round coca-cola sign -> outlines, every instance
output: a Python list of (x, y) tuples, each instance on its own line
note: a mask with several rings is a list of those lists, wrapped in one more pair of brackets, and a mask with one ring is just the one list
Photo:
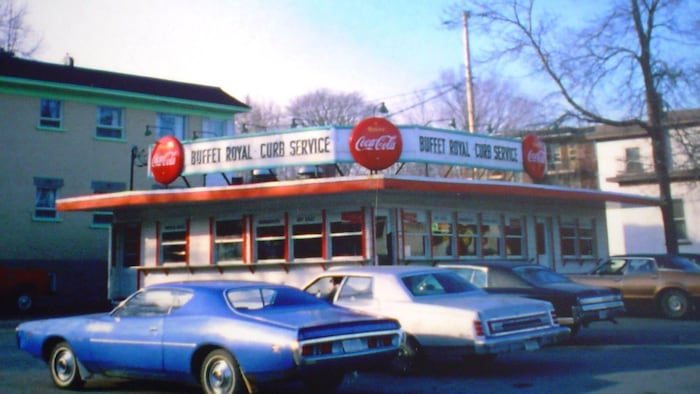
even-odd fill
[(184, 161), (184, 155), (183, 148), (179, 140), (173, 136), (167, 135), (158, 140), (152, 150), (150, 158), (150, 169), (156, 181), (162, 184), (167, 185), (176, 180), (182, 173)]
[(536, 135), (530, 134), (523, 138), (522, 144), (523, 156), (523, 165), (526, 172), (528, 174), (534, 179), (542, 179), (545, 175), (547, 159), (546, 154), (546, 149), (544, 144)]
[(400, 157), (402, 150), (402, 139), (399, 130), (390, 122), (383, 118), (371, 117), (362, 120), (355, 126), (351, 132), (349, 140), (349, 145), (351, 153), (355, 161), (359, 164), (370, 170), (382, 170), (387, 168), (396, 162)]

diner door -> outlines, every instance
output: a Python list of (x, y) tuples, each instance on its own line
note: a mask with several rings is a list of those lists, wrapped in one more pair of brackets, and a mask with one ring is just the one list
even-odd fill
[(140, 264), (141, 250), (141, 227), (139, 223), (114, 223), (112, 227), (111, 246), (110, 244), (111, 254), (108, 284), (108, 298), (111, 300), (120, 300), (124, 299), (137, 290), (137, 270), (131, 267), (138, 267)]
[(535, 222), (535, 236), (537, 259), (536, 263), (550, 268), (555, 269), (553, 261), (553, 253), (552, 222), (552, 217), (536, 217)]
[(375, 225), (374, 234), (374, 248), (376, 256), (376, 265), (392, 265), (396, 264), (395, 245), (396, 236), (394, 226), (394, 219), (390, 210), (384, 209), (377, 209), (375, 215), (374, 221)]

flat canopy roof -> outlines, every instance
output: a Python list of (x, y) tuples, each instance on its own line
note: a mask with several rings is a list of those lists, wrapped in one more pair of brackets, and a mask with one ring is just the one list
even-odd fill
[(410, 193), (419, 193), (423, 192), (458, 194), (477, 196), (488, 196), (499, 195), (514, 198), (532, 198), (547, 201), (565, 200), (570, 203), (610, 202), (651, 206), (660, 206), (660, 199), (643, 196), (584, 189), (574, 189), (545, 185), (492, 181), (463, 180), (451, 178), (447, 179), (378, 175), (326, 178), (262, 183), (219, 187), (203, 187), (187, 189), (169, 189), (95, 194), (61, 199), (57, 200), (56, 206), (59, 211), (75, 211), (114, 210), (162, 206), (176, 204), (198, 204), (250, 199), (276, 198), (346, 194), (375, 191), (396, 191)]

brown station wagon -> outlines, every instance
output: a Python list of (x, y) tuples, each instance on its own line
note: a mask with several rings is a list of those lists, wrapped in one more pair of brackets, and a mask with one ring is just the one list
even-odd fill
[(664, 254), (637, 254), (613, 256), (605, 259), (594, 269), (589, 273), (585, 274), (569, 275), (572, 280), (582, 283), (619, 289), (622, 293), (624, 301), (627, 306), (640, 305), (647, 307), (656, 307), (665, 317), (677, 319), (687, 317), (691, 311), (695, 310), (700, 300), (700, 267), (684, 257)]

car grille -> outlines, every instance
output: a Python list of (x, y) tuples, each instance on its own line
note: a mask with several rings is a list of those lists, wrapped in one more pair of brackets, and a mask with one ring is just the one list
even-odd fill
[(610, 295), (608, 296), (601, 296), (581, 298), (580, 300), (581, 308), (584, 312), (587, 311), (595, 311), (608, 309), (613, 308), (623, 307), (624, 303), (619, 295)]
[(488, 321), (489, 334), (493, 336), (498, 336), (539, 329), (552, 326), (552, 316), (547, 312), (542, 312), (542, 313), (527, 315), (523, 315), (506, 318), (491, 320)]

